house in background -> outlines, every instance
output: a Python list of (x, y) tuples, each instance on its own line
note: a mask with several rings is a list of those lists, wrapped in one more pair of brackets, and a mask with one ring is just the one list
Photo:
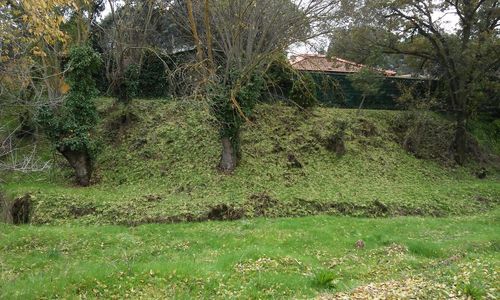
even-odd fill
[[(348, 74), (357, 72), (366, 67), (366, 65), (361, 64), (336, 57), (329, 58), (324, 55), (316, 54), (304, 54), (300, 55), (290, 57), (290, 62), (293, 68), (300, 71), (319, 72), (326, 72), (342, 74)], [(396, 72), (392, 70), (374, 69), (385, 76), (390, 77), (396, 76)]]
[[(343, 59), (335, 57), (330, 58), (319, 54), (303, 54), (290, 57), (289, 61), (292, 67), (297, 71), (310, 74), (316, 82), (317, 89), (316, 93), (318, 101), (328, 106), (354, 108), (358, 107), (362, 97), (361, 91), (356, 90), (352, 85), (348, 75), (358, 72), (367, 66)], [(415, 78), (410, 78), (406, 76), (398, 76), (395, 70), (373, 69), (385, 77), (382, 87), (379, 94), (375, 96), (367, 98), (366, 105), (367, 108), (383, 109), (395, 109), (399, 108), (397, 100), (401, 95), (401, 87), (415, 86), (423, 94), (435, 87), (435, 81), (427, 79)]]

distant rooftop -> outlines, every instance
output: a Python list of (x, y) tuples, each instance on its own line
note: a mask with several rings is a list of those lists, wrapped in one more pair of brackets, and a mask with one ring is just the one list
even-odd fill
[[(329, 58), (324, 55), (314, 54), (302, 54), (300, 55), (292, 56), (290, 59), (290, 63), (295, 69), (303, 71), (325, 72), (340, 73), (355, 73), (367, 66), (336, 57)], [(391, 70), (375, 69), (385, 75), (391, 77), (396, 75), (395, 71)]]

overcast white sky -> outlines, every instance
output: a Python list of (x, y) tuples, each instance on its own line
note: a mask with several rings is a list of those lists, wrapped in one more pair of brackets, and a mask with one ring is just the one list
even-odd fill
[[(328, 36), (324, 36), (313, 39), (307, 43), (301, 43), (293, 45), (289, 49), (289, 55), (295, 55), (308, 53), (312, 54), (316, 54), (320, 51), (328, 49), (329, 41)], [(441, 12), (439, 13), (435, 13), (433, 17), (440, 22), (442, 27), (448, 32), (456, 32), (459, 20), (459, 18), (456, 13), (450, 12)]]
[[(320, 51), (328, 49), (329, 41), (328, 36), (322, 36), (311, 40), (306, 43), (301, 43), (293, 45), (288, 49), (289, 55), (294, 55), (310, 53), (311, 54), (316, 54)], [(434, 15), (435, 20), (439, 18), (442, 23), (442, 25), (447, 31), (452, 32), (456, 31), (457, 26), (458, 22), (458, 16), (451, 12), (447, 12)], [(105, 9), (103, 12), (101, 17), (103, 17), (110, 13), (109, 1), (105, 1)]]

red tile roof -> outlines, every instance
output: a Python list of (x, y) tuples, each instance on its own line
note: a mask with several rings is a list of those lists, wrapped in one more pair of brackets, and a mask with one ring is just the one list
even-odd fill
[[(361, 64), (335, 57), (329, 58), (324, 55), (314, 54), (301, 54), (303, 55), (291, 56), (290, 62), (293, 67), (298, 70), (305, 71), (327, 72), (348, 73), (354, 73), (359, 71), (366, 66)], [(396, 72), (391, 70), (387, 70), (377, 69), (378, 71), (383, 72), (385, 76), (395, 76)]]

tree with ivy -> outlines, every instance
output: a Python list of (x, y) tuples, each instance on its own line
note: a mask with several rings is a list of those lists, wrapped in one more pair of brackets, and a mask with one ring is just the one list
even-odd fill
[(348, 75), (348, 78), (353, 88), (361, 93), (361, 99), (360, 104), (358, 108), (358, 114), (362, 108), (367, 97), (372, 97), (378, 94), (382, 86), (384, 78), (382, 75), (368, 67), (364, 67), (358, 72)]
[(93, 75), (99, 71), (101, 60), (97, 53), (87, 46), (78, 46), (71, 49), (69, 54), (68, 71), (65, 79), (71, 88), (60, 106), (56, 107), (44, 106), (39, 113), (39, 120), (47, 135), (57, 151), (64, 156), (75, 171), (77, 183), (82, 186), (89, 186), (97, 150), (97, 145), (94, 136), (95, 127), (98, 121), (98, 113), (94, 101), (98, 93)]
[(282, 0), (211, 0), (197, 1), (187, 0), (183, 1), (177, 0), (180, 6), (185, 8), (177, 19), (184, 29), (191, 34), (196, 51), (196, 58), (202, 79), (200, 84), (210, 86), (207, 98), (212, 104), (212, 113), (219, 122), (221, 136), (222, 150), (219, 169), (228, 173), (232, 172), (237, 165), (240, 158), (240, 146), (239, 133), (242, 122), (248, 120), (255, 103), (260, 97), (265, 84), (262, 76), (271, 64), (294, 43), (307, 41), (320, 33), (329, 19), (329, 14), (337, 5), (337, 0), (300, 1)]
[[(244, 84), (233, 90), (230, 89), (231, 83), (227, 86), (223, 86), (219, 84), (213, 84), (210, 91), (212, 112), (219, 124), (219, 135), (223, 148), (219, 164), (219, 169), (224, 172), (228, 172), (234, 170), (241, 158), (240, 129), (246, 118), (249, 118), (252, 114), (254, 106), (260, 97), (265, 84), (262, 74), (255, 73)], [(239, 106), (237, 110), (229, 99), (238, 99)], [(239, 76), (235, 71), (232, 76), (236, 81)]]

